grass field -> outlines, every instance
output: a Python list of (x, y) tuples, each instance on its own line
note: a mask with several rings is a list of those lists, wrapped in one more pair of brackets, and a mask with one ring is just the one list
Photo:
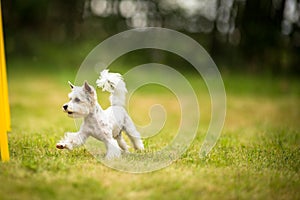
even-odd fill
[[(61, 106), (67, 99), (68, 87), (65, 81), (74, 79), (76, 71), (71, 69), (55, 71), (35, 70), (26, 69), (23, 62), (8, 62), (10, 99), (11, 107), (12, 131), (8, 134), (11, 159), (9, 163), (0, 163), (0, 199), (28, 199), (32, 200), (41, 199), (152, 199), (300, 199), (300, 122), (300, 82), (296, 79), (257, 76), (229, 75), (225, 74), (224, 78), (227, 94), (227, 115), (225, 124), (222, 134), (214, 148), (207, 158), (201, 160), (198, 155), (210, 119), (209, 96), (203, 86), (197, 90), (201, 111), (201, 118), (198, 134), (191, 146), (183, 156), (168, 167), (154, 172), (142, 174), (133, 174), (121, 172), (106, 167), (95, 159), (84, 147), (71, 151), (62, 151), (55, 148), (56, 143), (66, 131), (76, 130), (73, 120), (66, 117), (61, 110)], [(167, 134), (178, 121), (177, 109), (173, 108), (172, 94), (168, 92), (157, 94), (152, 90), (136, 94), (132, 100), (135, 107), (131, 114), (136, 122), (141, 123), (148, 120), (147, 116), (148, 112), (144, 107), (143, 102), (150, 103), (152, 99), (164, 102), (165, 109), (170, 113), (166, 127), (161, 134), (152, 139), (146, 140), (146, 149), (154, 150), (168, 143), (170, 136)], [(192, 77), (194, 85), (198, 84), (197, 80)], [(107, 100), (101, 104), (107, 106)]]

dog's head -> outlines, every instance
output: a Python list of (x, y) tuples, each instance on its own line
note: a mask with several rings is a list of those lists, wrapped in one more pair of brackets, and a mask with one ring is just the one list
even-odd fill
[(94, 110), (97, 101), (97, 97), (95, 89), (94, 89), (86, 80), (82, 86), (75, 86), (70, 82), (68, 82), (72, 90), (68, 95), (70, 101), (69, 102), (64, 104), (63, 107), (63, 111), (67, 113), (69, 117), (76, 118), (85, 117)]

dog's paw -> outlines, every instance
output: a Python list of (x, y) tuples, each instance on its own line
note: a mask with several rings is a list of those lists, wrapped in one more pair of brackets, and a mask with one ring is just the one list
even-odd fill
[(105, 157), (105, 159), (109, 160), (113, 159), (118, 158), (120, 157), (122, 152), (121, 151), (120, 149), (116, 148), (115, 149), (108, 151)]
[(135, 142), (134, 146), (135, 150), (142, 151), (144, 150), (144, 146), (142, 140), (139, 140)]
[(68, 146), (64, 143), (59, 142), (59, 143), (56, 144), (56, 148), (61, 149), (66, 149), (67, 147)]

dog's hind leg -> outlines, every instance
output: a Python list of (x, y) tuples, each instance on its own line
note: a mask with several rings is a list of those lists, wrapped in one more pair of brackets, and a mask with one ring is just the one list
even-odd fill
[(141, 138), (140, 133), (137, 131), (135, 126), (130, 117), (127, 114), (126, 120), (125, 118), (124, 130), (128, 136), (131, 141), (133, 145), (136, 150), (144, 150), (144, 146), (142, 141)]
[(121, 149), (125, 152), (130, 152), (128, 150), (128, 146), (123, 137), (122, 138), (122, 133), (121, 132), (115, 137), (114, 137), (117, 141), (119, 146), (120, 146)]

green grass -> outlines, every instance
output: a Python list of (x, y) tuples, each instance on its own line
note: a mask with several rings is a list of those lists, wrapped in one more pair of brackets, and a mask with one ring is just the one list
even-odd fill
[[(62, 151), (55, 148), (56, 143), (66, 131), (76, 131), (74, 121), (61, 112), (61, 106), (67, 99), (68, 87), (65, 81), (74, 79), (76, 71), (71, 69), (45, 70), (37, 67), (24, 73), (24, 66), (34, 64), (34, 61), (25, 64), (20, 61), (9, 61), (9, 87), (11, 108), (12, 130), (9, 134), (10, 162), (0, 164), (0, 199), (64, 199), (200, 199), (300, 199), (300, 175), (299, 171), (300, 163), (300, 86), (300, 82), (294, 79), (246, 76), (247, 77), (225, 75), (224, 79), (227, 92), (227, 116), (223, 132), (215, 147), (206, 159), (200, 159), (198, 154), (209, 122), (210, 114), (209, 96), (203, 85), (197, 89), (201, 113), (201, 118), (197, 136), (188, 150), (176, 161), (168, 167), (154, 172), (142, 174), (133, 174), (121, 172), (106, 167), (95, 159), (83, 146), (73, 151)], [(169, 92), (161, 92), (157, 96), (154, 89), (135, 94), (130, 105), (131, 115), (136, 122), (141, 124), (149, 122), (148, 109), (152, 102), (161, 101), (170, 115), (165, 127), (159, 135), (145, 141), (147, 151), (154, 151), (167, 144), (171, 137), (169, 133), (174, 131), (174, 124), (178, 123), (179, 118), (176, 100)], [(194, 86), (202, 84), (199, 80), (191, 77)], [(107, 107), (107, 101), (104, 97), (102, 104)], [(45, 65), (48, 69), (51, 63), (45, 63)]]

